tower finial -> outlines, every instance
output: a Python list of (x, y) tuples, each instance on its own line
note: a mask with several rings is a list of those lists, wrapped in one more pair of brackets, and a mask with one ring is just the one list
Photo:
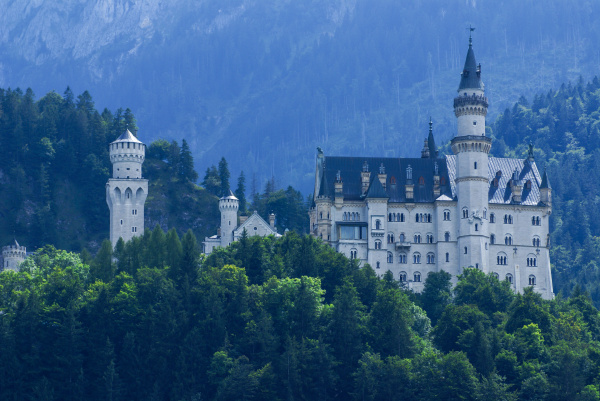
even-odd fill
[(432, 117), (430, 115), (429, 128), (429, 133), (432, 134), (432, 125), (433, 125), (432, 121)]
[(470, 25), (469, 28), (470, 33), (469, 34), (469, 47), (472, 47), (472, 32), (476, 29)]

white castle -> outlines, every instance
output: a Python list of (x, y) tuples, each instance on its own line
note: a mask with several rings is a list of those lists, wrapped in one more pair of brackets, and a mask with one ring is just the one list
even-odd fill
[(15, 238), (14, 244), (6, 246), (2, 248), (2, 258), (0, 271), (12, 270), (17, 271), (20, 264), (26, 259), (27, 255), (25, 246), (20, 246)]
[(458, 132), (451, 142), (452, 156), (438, 157), (431, 126), (420, 158), (326, 157), (320, 149), (317, 157), (314, 198), (310, 213), (311, 233), (346, 255), (370, 264), (380, 276), (390, 269), (396, 279), (421, 292), (427, 273), (443, 270), (453, 275), (453, 280), (468, 267), (473, 267), (507, 280), (516, 292), (530, 286), (545, 299), (553, 298), (553, 291), (549, 255), (549, 218), (552, 210), (551, 191), (546, 171), (541, 175), (534, 160), (532, 146), (526, 159), (497, 158), (488, 156), (493, 141), (485, 135), (485, 120), (488, 104), (481, 78), (481, 66), (476, 64), (470, 37), (468, 51), (453, 109), (458, 120)]
[(245, 229), (248, 236), (265, 236), (272, 235), (280, 237), (275, 228), (275, 214), (269, 214), (269, 224), (255, 211), (250, 217), (244, 216), (240, 216), (240, 223), (238, 226), (238, 217), (239, 201), (230, 190), (229, 193), (219, 199), (219, 208), (221, 215), (221, 223), (217, 234), (210, 237), (206, 237), (203, 243), (204, 253), (208, 255), (217, 247), (226, 247), (235, 241), (239, 240)]
[(126, 130), (120, 137), (109, 145), (110, 158), (113, 168), (113, 173), (106, 185), (106, 199), (110, 212), (110, 240), (114, 248), (120, 237), (126, 242), (135, 236), (143, 234), (144, 230), (144, 206), (148, 191), (148, 180), (142, 178), (142, 167), (145, 157), (145, 145), (136, 138), (130, 131)]

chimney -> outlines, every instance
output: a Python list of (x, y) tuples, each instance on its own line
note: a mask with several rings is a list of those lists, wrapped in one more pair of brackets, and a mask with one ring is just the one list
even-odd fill
[(341, 177), (341, 171), (338, 170), (337, 174), (336, 175), (336, 180), (334, 185), (335, 189), (335, 200), (334, 200), (336, 209), (337, 208), (341, 208), (343, 204), (343, 183)]
[(365, 195), (369, 187), (370, 183), (370, 176), (369, 167), (367, 161), (364, 161), (362, 170), (361, 175), (362, 191), (362, 195)]
[(521, 203), (522, 199), (522, 192), (523, 186), (520, 180), (519, 179), (519, 173), (517, 169), (515, 169), (511, 182), (512, 202), (515, 203)]
[(271, 228), (275, 229), (275, 215), (274, 213), (270, 213), (269, 216), (269, 223), (271, 227)]
[(379, 171), (378, 178), (384, 189), (386, 189), (387, 177), (387, 175), (385, 171), (385, 167), (382, 162), (379, 169)]
[(406, 170), (406, 186), (405, 184), (406, 200), (409, 201), (413, 201), (414, 199), (414, 185), (412, 179), (412, 168), (409, 164)]
[(434, 164), (434, 184), (433, 188), (434, 198), (435, 198), (439, 197), (441, 193), (440, 188), (440, 182), (439, 167), (436, 161)]

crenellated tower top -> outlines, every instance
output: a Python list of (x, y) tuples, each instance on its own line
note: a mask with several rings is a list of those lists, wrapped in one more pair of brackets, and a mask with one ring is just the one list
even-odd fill
[(138, 179), (142, 178), (142, 164), (145, 158), (145, 150), (146, 146), (140, 141), (127, 129), (122, 135), (109, 145), (110, 160), (113, 165), (113, 178), (118, 179)]

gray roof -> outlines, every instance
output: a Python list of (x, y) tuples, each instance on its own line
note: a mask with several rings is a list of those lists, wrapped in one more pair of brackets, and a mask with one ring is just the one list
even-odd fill
[(143, 143), (140, 141), (127, 129), (126, 131), (113, 142), (112, 143), (122, 142), (126, 142)]
[[(388, 158), (366, 157), (338, 157), (326, 156), (324, 165), (323, 176), (327, 182), (335, 182), (336, 174), (339, 169), (343, 185), (343, 196), (346, 201), (363, 200), (361, 175), (363, 164), (366, 160), (369, 166), (379, 166), (383, 164), (387, 176), (385, 189), (381, 188), (391, 203), (406, 202), (405, 186), (406, 182), (406, 168), (411, 165), (414, 188), (414, 198), (413, 202), (422, 203), (435, 201), (433, 190), (433, 179), (435, 166), (437, 162), (441, 183), (440, 187), (441, 193), (452, 197), (446, 161), (442, 158)], [(318, 196), (327, 196), (333, 200), (335, 195), (333, 188), (325, 183), (318, 188)], [(376, 172), (371, 172), (371, 185), (375, 180), (379, 181)], [(422, 184), (420, 178), (423, 177)]]
[(367, 192), (367, 198), (389, 198), (379, 179), (377, 175), (373, 174), (372, 177), (373, 177), (370, 184), (369, 188)]
[[(511, 204), (512, 200), (510, 182), (515, 169), (519, 172), (519, 180), (523, 186), (521, 201), (521, 205), (538, 205), (540, 201), (540, 193), (539, 191), (541, 179), (535, 162), (530, 162), (525, 159), (518, 159), (489, 157), (488, 166), (489, 189), (488, 198), (489, 203), (496, 204)], [(454, 182), (456, 175), (456, 155), (446, 156), (452, 189), (453, 199), (456, 195), (456, 187)], [(495, 178), (498, 178), (498, 186), (493, 186)], [(527, 181), (531, 181), (531, 188), (527, 189)]]
[(544, 188), (551, 189), (551, 186), (547, 176), (547, 172), (545, 167), (540, 187), (540, 188)]
[(478, 70), (475, 58), (473, 49), (470, 43), (468, 50), (463, 71), (461, 74), (461, 80), (459, 86), (459, 91), (465, 89), (484, 89), (483, 84), (481, 80), (480, 74), (480, 70)]
[(220, 198), (221, 199), (229, 199), (238, 200), (238, 199), (233, 193), (230, 189), (227, 195)]

